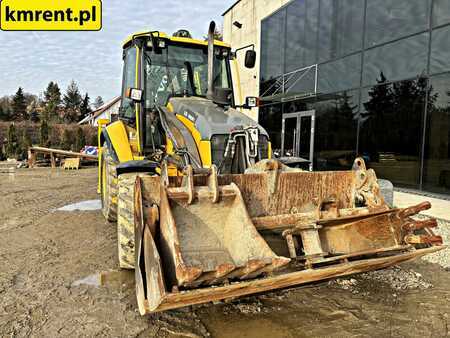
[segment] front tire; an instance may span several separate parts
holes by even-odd
[[[134,173],[124,174],[119,176],[118,185],[118,206],[117,215],[118,237],[118,256],[120,269],[135,269],[135,226],[134,205],[135,185],[136,177],[140,174]]]
[[[113,160],[110,154],[108,149],[104,146],[102,151],[101,190],[102,211],[104,216],[107,221],[112,222],[117,222],[117,204],[118,184],[116,168],[116,164]]]

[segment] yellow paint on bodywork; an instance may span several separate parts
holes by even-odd
[[[193,137],[198,149],[202,163],[203,167],[208,168],[211,166],[211,151],[210,142],[202,140],[201,134],[196,128],[194,123],[185,117],[181,115],[177,114],[176,116],[186,127],[190,132]]]
[[[243,103],[243,98],[241,88],[241,83],[240,79],[239,68],[238,63],[236,58],[234,58],[233,61],[235,68],[236,79],[237,89],[239,97],[240,102],[238,103],[242,105]],[[241,113],[242,112],[242,108],[240,108]]]
[[[198,45],[207,46],[208,42],[207,41],[188,38],[178,37],[171,37],[166,34],[167,33],[161,32],[155,32],[153,34],[156,38],[159,34],[160,39],[161,38],[169,39],[170,41],[183,43],[190,44],[194,44]],[[123,43],[123,47],[124,47],[129,43],[132,41],[133,37],[135,38],[139,37],[150,36],[150,32],[146,31],[142,32],[139,32],[135,34],[129,36]],[[222,42],[224,41],[215,40],[213,45],[230,48],[231,47],[229,44]]]
[[[117,156],[120,163],[121,163],[133,160],[133,156],[130,144],[127,133],[127,129],[122,121],[117,121],[106,127],[106,131],[111,142],[114,150]]]
[[[199,152],[201,157],[202,163],[204,168],[210,168],[212,164],[211,148],[211,144],[210,141],[205,140],[201,140],[199,146]]]
[[[140,104],[136,104],[135,106],[136,120],[136,126],[137,146],[137,150],[139,154],[141,154],[141,150],[140,133],[139,134],[140,127]],[[140,58],[139,57],[140,53],[140,49],[137,45],[136,52],[136,59],[135,88],[140,88],[139,83]]]

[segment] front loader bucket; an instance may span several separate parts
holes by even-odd
[[[208,187],[194,188],[193,192],[196,197],[192,204],[188,204],[188,195],[176,188],[161,189],[160,220],[160,243],[168,275],[173,285],[188,287],[198,286],[202,284],[216,284],[222,280],[233,278],[242,280],[279,268],[289,263],[290,259],[276,256],[254,226],[248,214],[240,192],[235,183],[230,185],[218,187],[218,192],[221,197],[220,201],[214,202]]]
[[[226,299],[383,268],[419,257],[442,249],[442,239],[430,230],[437,225],[435,220],[418,221],[410,217],[431,206],[426,202],[408,209],[389,209],[380,194],[374,172],[366,169],[362,159],[357,159],[353,170],[345,172],[306,172],[286,170],[277,162],[269,161],[260,164],[250,172],[240,175],[217,175],[214,166],[209,174],[195,175],[189,166],[183,178],[169,178],[163,165],[161,177],[138,177],[135,188],[135,245],[136,289],[140,312],[144,314],[217,300]]]

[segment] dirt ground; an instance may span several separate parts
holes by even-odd
[[[76,172],[46,169],[23,169],[13,175],[0,174],[0,319],[0,337],[70,337],[93,336],[133,337],[316,337],[450,337],[450,273],[439,265],[419,261],[391,269],[290,290],[279,291],[230,303],[210,304],[144,317],[137,314],[132,273],[114,272],[108,273],[106,286],[90,285],[98,272],[115,270],[117,265],[116,248],[116,228],[104,221],[100,211],[84,211],[66,212],[54,210],[75,202],[96,199],[96,169],[86,169]]]

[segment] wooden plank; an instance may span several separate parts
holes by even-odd
[[[265,292],[276,289],[286,288],[313,282],[365,272],[384,268],[421,257],[427,254],[442,250],[446,246],[437,246],[397,255],[389,257],[378,258],[363,260],[335,265],[323,268],[306,270],[281,275],[272,277],[233,284],[226,286],[212,288],[208,288],[167,294],[159,307],[154,312],[146,307],[146,314],[150,313],[162,311],[198,304],[258,293]]]
[[[93,160],[97,160],[99,156],[95,155],[91,155],[85,154],[69,151],[62,150],[49,148],[41,147],[30,147],[29,150],[32,153],[30,154],[37,153],[54,154],[63,156],[72,157],[76,157]]]

